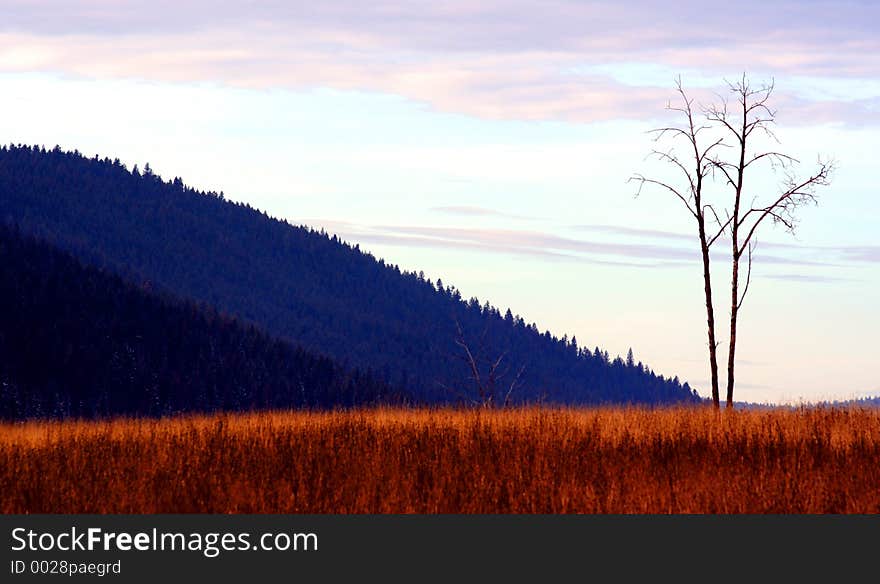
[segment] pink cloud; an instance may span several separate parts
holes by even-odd
[[[748,70],[772,72],[779,75],[813,75],[841,78],[880,78],[880,40],[871,24],[880,20],[880,5],[871,2],[846,4],[744,2],[721,17],[692,0],[670,4],[644,1],[627,3],[554,1],[540,6],[519,0],[482,2],[416,3],[397,1],[374,2],[244,2],[96,0],[10,0],[0,25],[0,71],[45,71],[99,78],[130,77],[173,82],[212,82],[250,88],[290,88],[327,87],[398,94],[442,110],[495,119],[560,120],[583,122],[624,118],[643,119],[661,113],[670,88],[645,84],[626,85],[607,76],[578,73],[598,64],[638,63],[710,73]],[[791,119],[796,122],[839,121],[874,123],[880,120],[877,99],[853,101],[809,101],[779,94],[792,109]]]
[[[322,226],[350,241],[398,246],[446,249],[463,249],[518,256],[536,256],[548,259],[576,261],[600,265],[646,268],[675,268],[687,265],[696,266],[699,262],[699,252],[685,242],[680,246],[650,242],[632,242],[634,238],[678,240],[671,233],[610,226],[604,226],[600,230],[615,236],[613,240],[588,240],[568,237],[547,231],[515,229],[398,225],[362,225],[348,222],[314,221],[313,225]],[[828,267],[833,264],[792,254],[786,256],[760,253],[758,259],[763,264],[778,266],[807,267]]]

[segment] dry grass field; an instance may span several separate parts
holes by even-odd
[[[97,422],[40,422],[0,426],[0,510],[4,513],[275,513],[880,513],[880,410],[805,408],[794,410],[751,411],[715,414],[711,409],[532,409],[512,410],[368,410],[326,413],[271,413]]]

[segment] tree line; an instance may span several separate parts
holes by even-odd
[[[367,371],[347,371],[327,357],[313,354],[284,341],[272,338],[257,327],[203,305],[150,291],[105,271],[83,265],[73,257],[10,226],[0,225],[0,362],[0,419],[20,419],[36,417],[92,417],[116,415],[169,415],[183,412],[277,408],[322,408],[383,403],[405,403],[408,399],[404,391],[394,390]]]
[[[569,336],[558,337],[508,310],[502,310],[420,272],[406,271],[330,234],[273,217],[246,204],[230,202],[222,192],[201,192],[186,186],[182,179],[162,180],[148,165],[130,170],[117,159],[86,157],[75,151],[21,145],[0,148],[0,217],[75,255],[83,262],[120,275],[127,280],[198,302],[256,325],[268,333],[304,349],[331,357],[343,368],[370,370],[387,385],[404,388],[421,403],[454,403],[473,400],[477,393],[472,367],[462,357],[461,339],[480,355],[476,362],[484,375],[501,356],[499,388],[517,379],[511,401],[577,404],[618,403],[656,404],[699,401],[689,386],[672,376],[662,376],[647,366],[608,355],[607,351]]]

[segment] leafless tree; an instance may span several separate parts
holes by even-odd
[[[473,388],[472,394],[458,390],[454,391],[458,396],[471,405],[483,407],[506,407],[510,405],[515,393],[522,386],[522,377],[525,371],[525,366],[521,366],[512,378],[508,377],[511,372],[511,367],[505,362],[507,355],[506,351],[493,358],[486,357],[488,350],[486,344],[487,329],[484,330],[476,346],[472,348],[472,344],[468,341],[460,324],[456,318],[455,322],[456,330],[455,344],[460,348],[461,353],[458,357],[464,362],[468,370],[468,382]],[[447,390],[451,388],[444,386]]]
[[[776,112],[768,106],[774,87],[773,82],[753,87],[744,74],[741,80],[727,85],[735,101],[733,106],[724,96],[719,96],[720,103],[702,107],[697,115],[693,101],[683,89],[680,79],[676,80],[676,89],[681,101],[679,106],[667,105],[667,109],[683,116],[682,125],[660,128],[652,131],[656,144],[668,138],[685,143],[687,154],[680,158],[673,147],[667,150],[653,149],[651,155],[673,167],[680,180],[674,183],[637,174],[630,179],[639,183],[639,194],[646,184],[658,187],[676,196],[695,219],[701,251],[708,331],[713,404],[720,408],[716,336],[711,282],[710,247],[724,235],[730,239],[732,260],[731,277],[731,299],[726,398],[727,407],[733,407],[738,315],[750,285],[752,262],[759,227],[768,219],[793,233],[796,226],[796,212],[801,206],[817,203],[816,188],[829,185],[834,166],[833,161],[820,159],[814,172],[806,178],[797,178],[793,171],[799,163],[794,157],[774,150],[756,150],[752,147],[762,137],[778,144],[773,128],[776,122]],[[769,196],[747,195],[746,172],[762,162],[783,173],[778,191]],[[708,201],[705,190],[715,179],[719,179],[729,194],[724,205]],[[740,292],[740,263],[745,255],[747,263],[745,282]]]
[[[676,79],[676,86],[680,105],[667,104],[667,110],[678,113],[684,119],[680,125],[659,128],[651,131],[655,144],[670,143],[667,149],[654,148],[650,155],[670,165],[678,177],[675,182],[647,177],[641,174],[634,175],[630,180],[638,183],[637,197],[646,185],[657,187],[674,196],[682,203],[695,221],[701,253],[705,302],[707,317],[707,329],[713,403],[718,407],[720,398],[714,307],[712,295],[710,249],[724,231],[719,227],[714,233],[710,229],[712,217],[717,217],[715,210],[704,198],[704,189],[713,172],[714,164],[714,151],[724,145],[722,138],[700,140],[712,128],[708,124],[697,122],[693,99],[688,96],[682,86],[681,79]],[[683,143],[686,153],[680,156],[675,149],[675,143]]]
[[[770,142],[779,143],[773,129],[776,123],[776,111],[768,106],[774,89],[773,81],[753,87],[745,75],[741,79],[727,85],[734,102],[730,107],[727,99],[722,96],[719,103],[705,108],[705,116],[708,122],[717,125],[733,148],[732,160],[714,156],[711,162],[731,191],[732,203],[725,209],[726,219],[720,226],[729,233],[732,259],[729,342],[728,347],[726,407],[733,407],[738,317],[750,284],[754,249],[757,244],[757,230],[767,220],[782,226],[790,233],[794,233],[796,226],[796,211],[802,206],[817,203],[816,191],[818,187],[829,185],[834,166],[834,161],[819,159],[815,168],[810,176],[798,178],[793,169],[800,163],[794,157],[777,151],[756,149],[752,147],[759,137],[767,138]],[[777,192],[767,195],[759,194],[761,187],[747,191],[745,180],[747,170],[760,163],[765,163],[784,173]],[[744,254],[748,262],[744,286],[740,292],[740,264]]]

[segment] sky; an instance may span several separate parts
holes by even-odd
[[[694,223],[681,203],[659,189],[638,190],[628,179],[636,172],[671,179],[668,169],[645,156],[655,147],[648,130],[681,121],[667,109],[677,76],[697,103],[716,102],[744,72],[755,84],[773,80],[778,143],[771,146],[801,160],[794,171],[807,176],[820,155],[837,161],[832,183],[819,191],[819,205],[801,209],[795,235],[768,224],[759,233],[752,282],[739,320],[737,400],[783,403],[880,395],[876,372],[877,290],[880,283],[880,200],[875,172],[880,143],[880,4],[873,2],[782,2],[743,0],[722,13],[697,2],[544,2],[262,1],[0,0],[0,142],[40,144],[118,158],[203,189],[215,190],[298,224],[324,228],[397,265],[439,279],[553,332],[624,356],[628,349],[659,373],[678,376],[708,396],[708,367],[702,280]],[[713,258],[721,352],[726,354],[729,261],[722,241]],[[767,169],[755,171],[747,188],[749,197],[773,196],[782,176]]]

